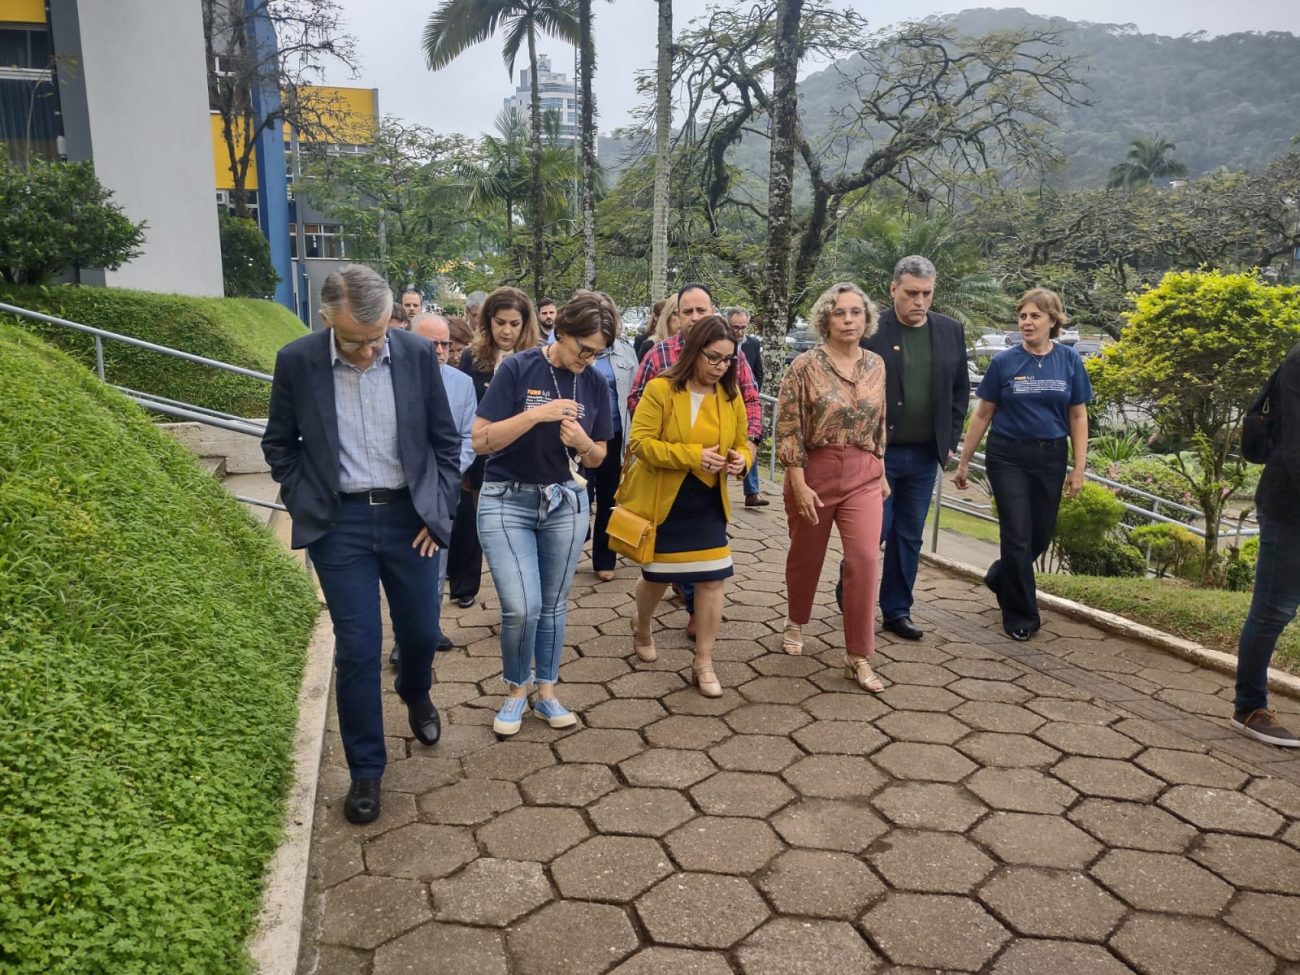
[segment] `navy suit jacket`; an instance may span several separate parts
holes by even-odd
[[[324,535],[336,525],[339,506],[339,439],[330,348],[333,332],[326,330],[302,337],[283,347],[277,355],[266,431],[262,439],[263,452],[292,519],[292,547],[301,549]],[[391,328],[387,335],[397,420],[399,455],[415,510],[438,543],[446,549],[459,490],[459,434],[449,406],[433,344],[407,332]]]
[[[961,442],[970,394],[965,338],[963,326],[954,319],[931,311],[928,315],[931,336],[932,364],[931,392],[937,461],[942,464],[949,453]],[[862,346],[880,355],[885,364],[887,392],[886,413],[886,452],[894,429],[893,417],[897,417],[906,395],[903,385],[903,368],[900,331],[905,327],[898,320],[891,305],[881,313],[876,333],[861,342]]]

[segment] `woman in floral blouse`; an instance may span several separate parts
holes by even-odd
[[[786,563],[788,610],[782,649],[791,654],[803,653],[802,626],[809,621],[833,522],[838,528],[844,552],[844,586],[845,676],[875,694],[885,687],[868,662],[874,651],[874,623],[883,501],[888,492],[882,460],[885,443],[885,374],[882,358],[860,347],[858,341],[876,330],[876,308],[856,284],[838,282],[815,302],[810,321],[824,343],[795,358],[779,390],[776,436],[777,453],[785,469],[784,496],[790,539]]]

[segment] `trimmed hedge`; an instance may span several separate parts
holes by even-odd
[[[270,374],[278,349],[306,331],[291,311],[272,302],[251,299],[201,298],[124,289],[63,285],[57,286],[0,286],[2,302]],[[107,380],[113,384],[241,416],[258,417],[266,415],[270,384],[107,340],[104,345]],[[16,324],[62,349],[91,369],[95,367],[94,342],[90,336],[16,316],[0,314],[0,322]]]
[[[0,970],[9,975],[234,974],[251,968],[245,946],[259,905],[264,866],[280,841],[305,647],[319,609],[309,580],[266,531],[137,408],[56,350],[17,329],[0,325],[0,652]]]

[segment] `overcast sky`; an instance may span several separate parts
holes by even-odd
[[[461,55],[450,67],[429,73],[419,47],[423,26],[438,0],[341,0],[349,30],[358,41],[361,69],[355,78],[334,70],[328,80],[337,84],[379,89],[380,112],[442,131],[475,135],[492,130],[495,116],[514,86],[502,62],[500,40],[495,38]],[[1216,34],[1240,31],[1300,31],[1300,4],[1293,0],[1142,0],[1022,0],[1019,6],[1034,13],[1102,23],[1133,24],[1143,32],[1176,36],[1199,31]],[[596,39],[598,67],[595,81],[600,130],[605,133],[628,122],[636,102],[635,75],[655,62],[656,8],[655,0],[616,0],[596,5]],[[544,37],[538,52],[551,55],[553,69],[573,75],[573,48]],[[966,9],[981,4],[956,0],[924,0],[908,12],[914,18]],[[848,0],[880,28],[897,19],[897,5]],[[704,13],[708,0],[676,0],[674,8],[675,31]],[[515,71],[526,65],[526,55],[522,55]]]

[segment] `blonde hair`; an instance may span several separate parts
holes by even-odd
[[[1052,319],[1053,325],[1050,331],[1050,338],[1054,339],[1058,337],[1062,328],[1070,323],[1071,319],[1065,312],[1061,298],[1057,293],[1049,289],[1039,287],[1028,290],[1021,296],[1016,305],[1017,314],[1027,304],[1033,304]]]
[[[851,282],[839,282],[827,289],[814,303],[810,311],[810,323],[812,328],[824,342],[829,334],[829,321],[838,299],[843,294],[848,293],[856,295],[863,300],[866,313],[866,322],[863,337],[869,337],[875,333],[878,322],[878,310],[872,301],[859,286]]]
[[[676,293],[670,295],[665,299],[661,310],[658,316],[654,330],[651,335],[653,342],[659,342],[664,341],[680,330],[680,323],[674,328],[669,324],[676,316],[678,301]]]

